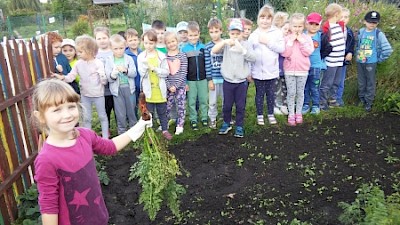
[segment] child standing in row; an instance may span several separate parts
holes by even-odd
[[[267,102],[268,120],[270,124],[276,124],[277,122],[274,115],[275,89],[275,84],[276,80],[279,76],[279,53],[282,53],[285,49],[285,43],[281,30],[272,25],[272,21],[274,14],[273,9],[268,5],[261,8],[259,12],[257,21],[258,27],[250,36],[249,40],[253,45],[254,51],[256,58],[255,62],[251,65],[251,74],[255,84],[256,90],[255,100],[257,112],[257,121],[258,125],[264,125],[264,100],[266,94]]]
[[[187,27],[188,23],[184,21],[180,21],[176,26],[176,33],[177,31],[179,45],[178,46],[180,50],[181,50],[184,45],[188,42],[188,34]]]
[[[35,180],[37,184],[39,194],[38,201],[43,225],[57,224],[61,225],[74,224],[85,224],[108,225],[109,215],[102,194],[100,183],[97,175],[95,162],[93,158],[93,154],[114,155],[132,141],[136,141],[143,133],[146,127],[151,125],[151,121],[145,121],[141,120],[127,132],[111,140],[99,137],[91,129],[76,127],[82,111],[79,95],[67,84],[58,80],[50,79],[42,81],[36,85],[32,98],[33,106],[33,118],[41,130],[46,133],[47,137],[35,161]]]
[[[169,69],[165,54],[156,49],[157,39],[157,33],[152,29],[147,31],[142,35],[142,39],[145,50],[138,56],[138,67],[142,82],[142,89],[146,97],[147,107],[152,114],[156,111],[161,124],[162,135],[168,140],[172,140],[172,136],[168,130],[167,107],[167,93],[166,78],[169,74]]]
[[[78,59],[75,46],[75,41],[71,39],[63,39],[62,46],[61,44],[62,54],[65,55],[69,62],[70,67],[73,68],[76,63],[78,60]],[[75,80],[75,81],[78,85],[79,88],[79,84],[80,78],[78,74]],[[76,92],[79,94],[80,94],[80,92]]]
[[[303,33],[305,21],[305,16],[300,13],[294,13],[290,18],[290,34],[285,37],[286,48],[282,55],[284,58],[284,67],[285,79],[287,87],[287,99],[289,115],[288,116],[288,125],[292,126],[303,123],[303,118],[301,113],[304,100],[304,90],[307,79],[308,72],[310,68],[310,62],[309,57],[314,50],[313,43],[311,37]]]
[[[178,106],[177,107],[177,116],[175,136],[183,133],[186,111],[186,79],[188,63],[187,61],[187,57],[185,53],[180,52],[177,34],[172,32],[167,31],[164,36],[164,38],[168,52],[167,53],[167,61],[169,68],[170,73],[166,79],[166,83],[168,92],[167,97],[167,115],[170,115],[171,110],[174,105]]]
[[[223,112],[224,122],[219,130],[219,134],[227,134],[232,128],[230,123],[232,118],[232,108],[234,103],[236,107],[236,127],[234,136],[240,138],[244,136],[244,118],[248,84],[247,79],[250,73],[249,62],[255,62],[256,58],[251,45],[247,41],[243,41],[241,35],[243,31],[243,25],[241,19],[237,18],[231,20],[229,26],[229,38],[216,44],[212,49],[212,54],[223,53],[223,59],[221,67],[221,73],[224,79],[223,88],[224,97],[223,108]]]
[[[253,21],[250,20],[246,18],[242,18],[243,26],[242,39],[244,40],[248,40],[252,32],[253,26]]]
[[[200,118],[201,122],[204,127],[208,126],[208,117],[207,113],[208,109],[208,89],[205,69],[205,65],[204,50],[205,46],[199,41],[200,35],[200,27],[196,21],[189,22],[187,27],[188,31],[188,43],[182,48],[182,52],[186,53],[188,60],[187,86],[188,94],[189,118],[191,128],[194,130],[198,130],[198,113],[196,109],[196,101],[198,98],[199,105],[199,109],[201,113]]]
[[[209,95],[209,106],[208,115],[210,119],[209,127],[212,129],[217,129],[218,103],[218,96],[223,100],[223,78],[221,72],[221,66],[223,59],[223,54],[221,53],[211,54],[212,49],[217,43],[224,41],[221,39],[222,31],[222,22],[216,18],[212,18],[208,23],[208,29],[211,40],[210,42],[206,44],[204,51],[205,56],[206,76],[208,81]]]
[[[105,109],[104,86],[107,82],[107,78],[105,74],[104,65],[99,59],[95,58],[98,48],[95,40],[91,37],[87,35],[77,36],[75,41],[79,60],[68,75],[62,76],[54,74],[54,76],[69,83],[73,82],[78,74],[80,75],[81,90],[81,101],[84,108],[83,119],[83,126],[90,129],[92,124],[92,105],[96,106],[97,113],[101,124],[102,134],[103,138],[109,138],[109,125]]]
[[[137,120],[134,109],[136,105],[135,84],[135,77],[137,76],[135,63],[132,58],[125,54],[126,40],[118,34],[116,34],[110,37],[110,45],[113,52],[113,56],[106,59],[105,70],[108,79],[110,91],[113,96],[114,108],[117,120],[118,134],[121,134],[125,132],[127,128],[127,120],[129,123],[129,128],[136,124]]]
[[[165,44],[164,38],[164,34],[166,31],[166,26],[163,21],[159,20],[154,20],[151,27],[155,31],[157,35],[157,39],[156,50],[157,50],[165,54],[167,53],[167,50]]]

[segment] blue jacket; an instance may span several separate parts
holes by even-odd
[[[198,41],[195,46],[189,42],[184,45],[182,49],[182,52],[186,53],[186,54],[188,58],[188,69],[187,80],[190,81],[198,81],[206,79],[205,60],[205,56],[204,51],[206,46]]]
[[[67,75],[72,69],[66,56],[61,53],[55,57],[54,64],[55,73],[59,73],[57,69],[56,68],[57,65],[61,65],[63,69],[62,73],[63,75]],[[75,81],[70,82],[72,83],[68,83],[72,86],[76,93],[80,94],[80,89],[78,83]]]
[[[353,56],[354,58],[354,54],[355,40],[354,34],[350,27],[346,26],[347,34],[347,36],[345,46],[345,56],[349,53],[351,53]],[[346,59],[345,58],[345,64],[349,64],[350,63],[346,61]]]
[[[374,49],[376,49],[377,53],[377,57],[378,63],[382,62],[389,58],[393,51],[393,50],[390,44],[385,35],[381,30],[377,28],[375,29],[375,33],[374,44]],[[362,38],[359,38],[363,36],[365,32],[366,32],[364,27],[359,30],[358,37],[358,42],[356,51],[358,52],[361,44]]]
[[[128,46],[125,50],[125,54],[126,54],[132,57],[133,60],[135,64],[136,68],[137,74],[135,78],[135,83],[136,89],[135,87],[136,92],[139,92],[140,90],[140,76],[137,63],[137,57],[142,51],[139,47],[138,50],[138,55],[137,55],[130,50]]]

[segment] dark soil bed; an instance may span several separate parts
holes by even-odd
[[[214,132],[200,137],[197,141],[187,142],[173,146],[169,149],[180,161],[184,169],[190,173],[189,177],[183,176],[179,177],[178,182],[186,186],[187,193],[182,197],[181,210],[184,219],[179,224],[213,224],[219,225],[228,224],[287,224],[295,218],[315,224],[340,224],[337,218],[341,213],[338,202],[353,202],[356,196],[356,191],[362,183],[379,183],[387,195],[393,192],[392,184],[399,181],[400,162],[392,159],[400,159],[400,117],[392,114],[371,114],[364,118],[354,119],[341,118],[334,120],[325,120],[295,127],[267,127],[260,133],[239,139],[230,134],[222,136]],[[111,181],[109,185],[103,187],[104,196],[110,215],[110,224],[122,225],[171,224],[178,223],[166,207],[161,210],[154,222],[150,222],[147,215],[143,210],[143,206],[138,204],[140,187],[137,181],[128,182],[129,167],[137,160],[134,150],[127,150],[109,160],[106,165]]]

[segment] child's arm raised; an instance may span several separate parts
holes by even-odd
[[[303,34],[301,34],[297,36],[297,40],[299,41],[300,45],[300,50],[303,55],[308,57],[309,56],[311,55],[314,50],[313,42],[310,36]]]
[[[127,65],[127,76],[133,78],[135,78],[137,76],[136,67],[134,62],[132,58],[131,57],[127,57],[128,60]]]
[[[214,45],[214,46],[211,50],[211,54],[216,54],[221,53],[221,52],[224,48],[225,45],[228,44],[232,46],[235,44],[233,40],[229,39],[224,39],[226,40],[221,41]]]
[[[166,78],[169,74],[170,73],[168,63],[166,58],[163,58],[161,61],[160,65],[159,67],[155,67],[154,70],[160,78],[161,77]]]
[[[132,141],[134,141],[134,142],[141,137],[147,127],[151,127],[152,125],[152,120],[150,117],[150,120],[146,121],[142,119],[139,120],[134,126],[124,133],[118,136],[113,138],[112,140],[116,147],[117,151],[121,150],[122,149]]]

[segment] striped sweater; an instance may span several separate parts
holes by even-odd
[[[174,86],[177,88],[184,88],[186,84],[187,71],[188,65],[188,61],[187,57],[185,53],[179,52],[178,54],[173,56],[169,55],[167,55],[167,61],[169,66],[170,72],[171,73],[167,76],[166,81],[167,89]],[[173,63],[178,63],[179,61],[179,70],[177,65]]]
[[[330,40],[329,42],[332,47],[332,51],[331,52],[325,59],[326,65],[329,67],[338,67],[343,66],[343,64],[345,53],[345,43],[344,34],[340,25],[338,24],[329,23],[329,34]]]
[[[207,80],[213,80],[214,83],[223,83],[223,78],[221,72],[221,66],[223,58],[223,54],[220,53],[216,54],[211,54],[211,49],[215,46],[215,42],[210,41],[210,42],[206,44],[204,52],[205,58],[205,64],[206,76]]]

